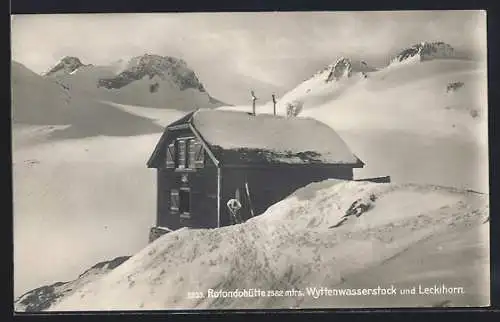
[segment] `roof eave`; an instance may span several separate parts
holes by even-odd
[[[365,165],[362,163],[325,163],[321,162],[311,163],[277,162],[272,163],[258,162],[242,162],[240,163],[226,163],[220,166],[224,168],[230,168],[235,167],[239,168],[248,167],[248,168],[255,167],[296,167],[300,168],[309,167],[332,168],[344,167],[347,168],[361,168]]]
[[[352,167],[355,168],[364,168],[365,164],[357,155],[353,154],[353,156],[356,160],[353,164],[352,162]]]

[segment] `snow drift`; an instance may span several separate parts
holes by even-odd
[[[217,229],[195,230],[184,228],[161,237],[114,270],[97,280],[83,286],[47,310],[52,311],[81,310],[189,309],[288,308],[362,306],[431,306],[446,300],[453,305],[489,305],[488,215],[487,195],[430,185],[404,185],[328,180],[323,182],[310,184],[268,209],[265,213],[242,224]],[[383,297],[338,299],[329,297],[318,300],[307,295],[307,287],[344,287],[359,280],[356,276],[369,276],[372,272],[382,279],[368,281],[363,287],[372,287],[374,283],[385,283],[399,286],[409,282],[426,284],[444,281],[466,288],[467,296],[400,296],[391,298],[392,302]],[[304,291],[302,296],[209,297],[207,292],[211,289],[228,291],[248,289]],[[410,279],[392,272],[410,270],[421,277]],[[453,241],[457,234],[465,236],[460,247]],[[203,292],[202,298],[189,298],[189,292]],[[409,253],[414,261],[399,259]],[[444,260],[434,262],[436,251]],[[428,250],[419,252],[411,254],[413,249]],[[387,273],[377,268],[388,267]],[[446,270],[438,266],[447,263]]]

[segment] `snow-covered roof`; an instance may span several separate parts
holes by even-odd
[[[338,134],[331,128],[325,124],[311,118],[277,116],[269,114],[250,115],[249,113],[225,110],[201,109],[193,113],[191,123],[203,138],[211,147],[223,149],[227,156],[227,151],[235,151],[240,153],[251,151],[257,151],[262,160],[280,163],[291,163],[295,164],[306,163],[349,164],[357,164],[361,163]],[[253,161],[249,159],[245,161]]]

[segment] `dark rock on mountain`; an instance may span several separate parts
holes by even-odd
[[[15,311],[18,312],[38,312],[47,309],[59,299],[72,293],[79,287],[105,274],[114,269],[130,258],[130,256],[122,256],[109,261],[105,261],[98,263],[83,273],[75,280],[67,282],[57,282],[53,284],[40,287],[26,293],[19,297],[14,303]]]
[[[181,91],[189,88],[193,88],[202,92],[206,91],[194,72],[187,65],[183,60],[172,57],[146,54],[132,59],[126,69],[117,75],[116,77],[99,79],[98,84],[99,87],[104,87],[108,89],[119,89],[129,84],[134,81],[142,79],[146,77],[152,80],[155,76],[165,81],[169,76]]]
[[[82,63],[80,59],[77,57],[69,56],[65,56],[67,57],[62,58],[58,64],[57,64],[46,73],[45,72],[45,76],[51,76],[57,74],[64,73],[69,74],[73,73],[81,67],[87,66],[91,66],[90,65],[86,65]]]

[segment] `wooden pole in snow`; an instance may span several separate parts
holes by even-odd
[[[255,102],[257,99],[255,95],[253,90],[251,91],[252,101],[252,113],[255,117],[256,114],[256,111]]]
[[[248,201],[250,209],[251,215],[253,217],[255,216],[252,204],[250,192],[249,188],[248,181],[245,181],[245,188]]]
[[[273,108],[273,112],[275,116],[276,114],[276,101],[275,94],[272,94]]]

